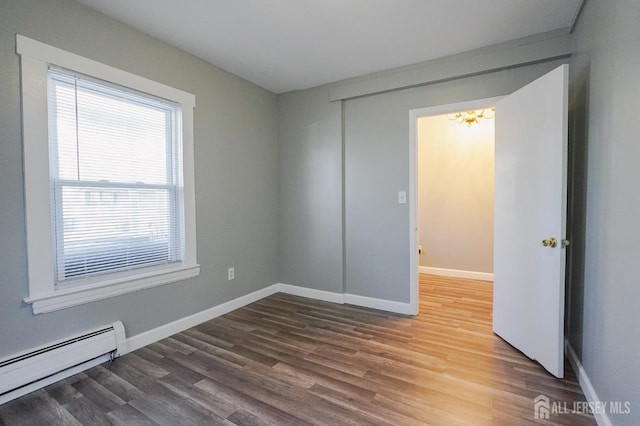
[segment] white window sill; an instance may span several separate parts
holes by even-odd
[[[48,293],[25,298],[24,301],[32,305],[33,313],[38,314],[55,311],[128,293],[135,291],[154,287],[195,277],[199,275],[200,265],[182,265],[175,267],[143,272],[116,279],[108,280],[92,285],[58,290]]]

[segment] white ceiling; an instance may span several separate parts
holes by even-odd
[[[583,0],[268,0],[76,0],[90,7],[218,66],[275,93],[307,88],[352,77],[436,58],[552,30],[571,27]]]

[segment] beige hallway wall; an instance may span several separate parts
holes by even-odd
[[[494,120],[482,120],[470,127],[448,119],[446,115],[422,117],[418,119],[418,207],[419,243],[422,247],[419,266],[487,273],[493,273],[493,210],[494,188]]]

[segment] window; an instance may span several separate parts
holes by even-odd
[[[193,95],[98,63],[18,35],[17,44],[21,58],[22,76],[25,167],[29,269],[29,296],[26,301],[33,304],[34,313],[46,312],[196,276],[199,272],[195,254],[195,227],[193,175]]]
[[[183,257],[182,246],[183,237],[181,191],[181,162],[179,138],[176,134],[178,109],[176,105],[119,87],[113,87],[77,74],[49,67],[48,76],[49,149],[54,233],[56,280],[57,285],[72,284],[75,279],[126,270],[181,261]]]

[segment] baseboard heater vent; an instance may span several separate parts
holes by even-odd
[[[120,355],[125,343],[125,332],[122,322],[117,321],[109,325],[53,342],[47,345],[22,352],[0,360],[0,404],[46,385],[55,380],[43,383],[39,387],[37,382],[42,382],[46,379],[99,358],[114,358]]]

